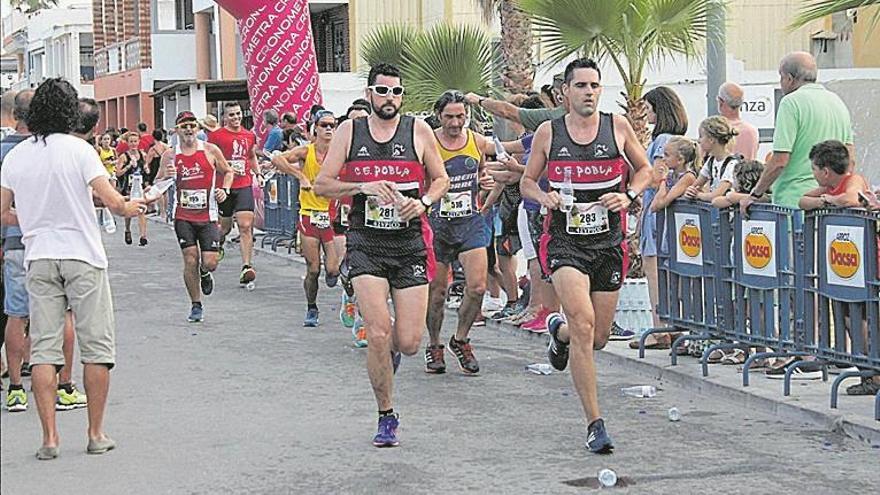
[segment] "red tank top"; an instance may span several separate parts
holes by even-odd
[[[210,162],[204,150],[204,143],[197,140],[197,150],[191,155],[184,154],[179,145],[175,149],[174,163],[177,171],[176,180],[176,199],[175,218],[192,222],[213,222],[218,220],[218,206],[214,194],[217,178],[214,167]]]
[[[828,188],[828,194],[832,196],[840,195],[845,191],[849,181],[853,176],[852,174],[846,174],[839,184],[833,188]]]
[[[208,134],[208,141],[218,146],[226,159],[235,172],[235,176],[231,188],[237,188],[250,187],[252,184],[252,177],[247,161],[251,151],[254,147],[256,142],[256,135],[251,131],[243,128],[237,132],[231,131],[225,127]]]

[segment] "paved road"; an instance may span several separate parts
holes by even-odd
[[[302,329],[301,265],[264,255],[258,256],[259,284],[253,293],[238,288],[236,280],[237,251],[231,250],[217,277],[217,290],[206,302],[206,322],[197,326],[185,323],[188,307],[180,273],[181,260],[171,232],[153,224],[148,248],[124,246],[120,232],[105,239],[111,261],[111,282],[116,302],[119,365],[113,374],[106,429],[118,441],[118,449],[104,456],[85,455],[85,410],[58,413],[63,445],[59,460],[39,463],[32,456],[41,441],[35,405],[27,413],[0,415],[2,430],[2,493],[13,495],[55,493],[126,494],[445,493],[584,493],[593,491],[597,470],[609,466],[633,485],[619,493],[753,493],[758,490],[777,494],[796,489],[800,493],[877,493],[880,488],[880,449],[797,424],[784,424],[719,397],[705,397],[674,388],[663,389],[655,399],[627,399],[617,394],[620,387],[651,381],[604,360],[600,366],[601,398],[617,450],[613,456],[597,457],[583,451],[584,427],[568,373],[539,376],[524,372],[523,365],[544,359],[538,341],[490,328],[476,331],[474,341],[485,372],[480,377],[466,377],[454,372],[438,377],[423,374],[421,357],[405,359],[398,377],[396,404],[402,420],[401,448],[378,450],[369,445],[375,426],[375,407],[364,368],[365,352],[350,347],[350,335],[333,318],[339,291],[321,290],[322,325],[317,329]],[[681,422],[669,423],[665,411],[674,404],[685,414]]]

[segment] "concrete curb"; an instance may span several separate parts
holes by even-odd
[[[683,364],[672,366],[668,364],[668,354],[662,353],[667,359],[667,364],[663,365],[637,358],[637,351],[631,351],[635,356],[626,355],[629,348],[620,352],[614,343],[610,343],[613,347],[602,350],[597,353],[597,363],[609,367],[621,367],[658,381],[660,386],[666,383],[677,387],[690,389],[701,395],[711,397],[720,397],[737,402],[746,408],[771,414],[789,423],[806,423],[824,430],[843,434],[851,438],[867,442],[872,445],[880,445],[880,422],[876,421],[872,424],[861,421],[856,421],[829,408],[826,401],[825,411],[785,401],[781,391],[781,380],[778,399],[759,395],[753,392],[755,387],[747,388],[714,381],[710,372],[709,378],[692,375]],[[487,322],[487,326],[522,338],[533,340],[539,347],[546,347],[549,341],[547,334],[536,334],[507,323],[495,323]]]

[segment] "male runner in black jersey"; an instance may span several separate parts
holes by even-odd
[[[582,404],[588,424],[587,448],[594,453],[610,453],[613,446],[600,416],[593,351],[604,347],[608,339],[625,271],[625,258],[621,243],[624,237],[623,218],[626,209],[646,187],[651,177],[651,169],[644,150],[627,120],[621,116],[597,112],[598,100],[602,91],[600,69],[591,59],[578,59],[567,65],[562,89],[570,104],[570,114],[542,124],[536,131],[531,154],[521,184],[522,195],[538,202],[550,211],[539,253],[545,272],[552,274],[552,282],[565,314],[552,313],[547,320],[551,339],[548,352],[551,364],[558,370],[565,369],[571,352],[572,378]],[[539,188],[537,181],[546,172],[551,190],[546,193]],[[626,185],[628,160],[635,171]],[[574,194],[563,193],[570,188]]]
[[[404,91],[399,70],[392,65],[380,64],[370,70],[366,94],[374,111],[369,117],[346,121],[338,129],[314,185],[315,194],[330,198],[353,197],[346,237],[349,274],[367,330],[369,344],[367,364],[370,379],[379,409],[378,431],[373,440],[376,447],[390,447],[400,444],[397,437],[398,417],[392,406],[393,373],[399,364],[401,352],[410,356],[418,351],[424,329],[428,300],[428,285],[433,269],[432,235],[426,216],[426,211],[446,193],[450,183],[432,131],[424,121],[399,114]],[[395,319],[393,323],[387,304],[389,290],[393,301]]]

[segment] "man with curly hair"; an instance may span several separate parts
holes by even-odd
[[[70,134],[76,128],[79,118],[77,93],[70,83],[60,78],[44,80],[32,98],[26,122],[33,137],[20,143],[5,157],[0,186],[0,220],[7,225],[20,225],[25,252],[32,342],[32,386],[43,431],[43,442],[35,456],[41,460],[55,459],[59,454],[59,436],[55,421],[56,373],[64,363],[62,346],[65,315],[68,305],[76,316],[75,329],[84,368],[84,384],[88,397],[88,454],[102,454],[114,448],[116,443],[104,433],[103,418],[109,386],[109,372],[115,363],[115,335],[113,309],[107,270],[107,260],[93,209],[92,191],[115,214],[128,217],[137,215],[143,208],[143,202],[125,200],[111,185],[106,170],[92,147],[84,141]]]

